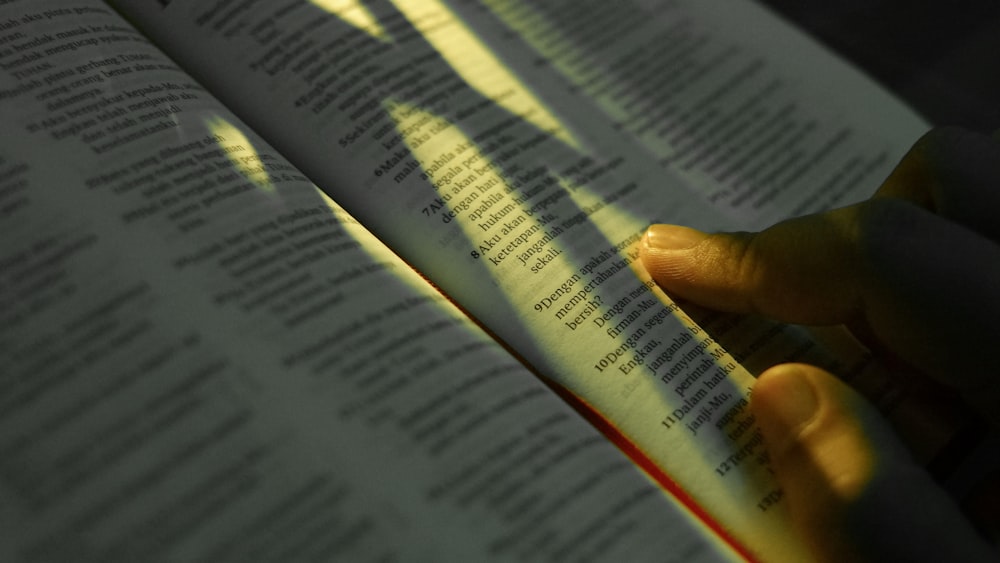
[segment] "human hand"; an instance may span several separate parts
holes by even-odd
[[[787,322],[806,324],[846,324],[865,339],[956,390],[982,416],[1000,428],[1000,378],[996,377],[995,347],[1000,306],[1000,146],[990,138],[954,129],[933,130],[915,145],[871,200],[845,208],[782,222],[759,233],[706,234],[682,227],[652,226],[645,240],[642,259],[653,278],[671,294],[719,310],[759,314]],[[900,447],[870,406],[831,375],[811,366],[785,365],[764,372],[755,385],[752,403],[794,518],[820,558],[832,560],[974,561],[991,555],[949,500]]]

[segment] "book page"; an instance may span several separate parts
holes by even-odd
[[[760,436],[746,410],[753,377],[743,367],[777,359],[812,360],[818,344],[783,326],[755,326],[743,319],[683,309],[658,290],[636,262],[639,238],[650,221],[678,222],[706,229],[739,228],[868,196],[925,125],[882,91],[751,3],[729,2],[715,12],[691,2],[488,2],[400,1],[382,3],[314,0],[242,8],[226,2],[173,1],[166,7],[138,0],[114,2],[354,215],[549,378],[572,391],[609,420],[746,544],[766,558],[803,559],[802,547],[794,542]],[[843,371],[864,370],[864,357],[844,359]]]
[[[897,156],[896,142],[907,146],[928,127],[913,112],[799,32],[765,12],[758,4],[740,1],[642,0],[628,4],[591,5],[584,15],[572,14],[573,2],[487,2],[508,29],[515,30],[537,54],[534,74],[557,74],[575,95],[598,107],[598,116],[637,144],[662,168],[674,171],[728,217],[731,226],[762,227],[782,218],[819,211],[867,197]]]
[[[0,117],[6,128],[0,139],[0,561],[442,561],[603,559],[653,561],[731,561],[736,555],[514,359],[119,16],[99,1],[26,0],[0,5]]]

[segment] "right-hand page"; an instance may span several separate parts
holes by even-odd
[[[752,378],[744,368],[769,358],[809,359],[819,348],[788,329],[698,313],[698,325],[650,281],[636,261],[641,234],[650,222],[674,222],[708,229],[753,227],[781,217],[867,197],[926,125],[875,85],[751,2],[447,2],[439,0],[400,0],[390,3],[314,0],[235,9],[228,2],[116,0],[116,4],[233,109],[378,236],[516,350],[542,374],[564,386],[604,416],[722,524],[765,559],[802,560],[760,439],[746,408]]]
[[[541,55],[546,70],[562,76],[576,95],[599,108],[599,115],[643,148],[658,165],[677,174],[731,220],[730,226],[764,226],[778,219],[818,211],[868,197],[900,154],[928,127],[918,116],[866,77],[757,4],[743,1],[639,0],[633,3],[589,3],[585,11],[575,2],[491,2],[497,14]],[[683,218],[667,216],[669,220],[685,222]]]

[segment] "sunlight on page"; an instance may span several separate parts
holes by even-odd
[[[697,436],[700,428],[713,418],[703,405],[698,411],[693,405],[703,403],[710,393],[706,388],[700,388],[682,401],[671,395],[664,395],[660,387],[683,385],[671,372],[664,373],[658,380],[636,375],[646,368],[658,369],[666,362],[684,365],[702,358],[703,351],[710,353],[712,360],[694,369],[687,377],[692,379],[699,378],[710,370],[720,368],[713,387],[726,392],[740,392],[736,385],[750,386],[754,378],[664,292],[656,284],[638,259],[640,242],[622,250],[624,254],[634,259],[627,266],[648,291],[639,286],[626,297],[632,301],[655,297],[690,334],[682,334],[654,358],[636,357],[610,360],[607,368],[634,377],[624,393],[663,398],[663,412],[668,413],[660,423],[668,429],[674,427],[683,428],[693,436]],[[581,221],[585,218],[609,240],[615,240],[617,234],[606,227],[609,225],[633,225],[636,229],[645,228],[642,219],[617,206],[613,202],[568,178],[560,177],[560,184],[580,210]],[[642,351],[640,342],[654,329],[650,326],[633,328],[623,321],[612,326],[611,321],[605,325],[605,331],[618,345],[632,351]],[[721,426],[735,443],[751,425],[743,420],[732,420]],[[694,351],[680,354],[680,350],[690,339],[697,343]],[[610,309],[623,305],[624,297],[616,303],[605,303],[599,308]],[[700,446],[695,448],[693,455],[700,452]],[[733,426],[742,426],[736,433]],[[718,380],[723,374],[726,380]]]
[[[328,208],[340,226],[351,233],[351,239],[348,245],[354,245],[356,241],[364,244],[357,245],[356,252],[365,254],[372,259],[363,267],[364,273],[369,273],[382,270],[392,271],[394,280],[420,293],[425,292],[427,288],[427,281],[419,275],[416,271],[409,268],[399,268],[399,257],[381,241],[373,236],[361,223],[340,206],[323,191],[314,186],[316,194]]]
[[[250,141],[242,131],[225,119],[219,116],[214,116],[206,121],[207,130],[214,136],[218,145],[227,155],[230,161],[243,176],[250,180],[264,192],[273,194],[276,190],[267,171],[266,165]]]
[[[387,34],[370,10],[358,0],[311,0],[313,5],[335,15],[344,21],[367,33],[374,38],[383,41],[387,41]]]
[[[393,0],[394,4],[411,22],[457,73],[474,89],[500,106],[530,122],[541,130],[550,132],[569,146],[579,149],[580,143],[563,128],[558,119],[537,96],[533,95],[528,85],[515,75],[469,29],[454,12],[439,0]]]
[[[490,220],[485,212],[501,212],[497,217],[513,220],[508,225],[501,227],[510,231],[538,230],[531,227],[540,227],[536,221],[517,219],[517,215],[508,215],[518,204],[512,196],[513,189],[504,178],[500,164],[492,161],[463,131],[444,118],[418,106],[388,98],[382,102],[412,153],[422,164],[421,177],[437,190],[440,204],[449,208],[470,241],[477,242],[497,224],[498,220]],[[460,221],[459,214],[477,208],[479,212],[472,214],[473,219]],[[471,171],[449,164],[463,162],[473,163],[477,168]],[[452,152],[442,156],[440,147],[459,147]],[[433,137],[426,134],[425,129],[433,130]],[[477,220],[481,220],[482,226],[477,226]]]
[[[580,244],[570,245],[558,239],[564,231],[551,214],[531,212],[503,172],[502,163],[492,161],[462,130],[423,108],[387,99],[386,105],[414,156],[423,164],[422,176],[437,189],[439,200],[484,262],[484,267],[503,287],[508,306],[496,302],[497,309],[509,309],[518,319],[518,326],[549,352],[545,372],[569,377],[578,397],[615,396],[619,407],[631,406],[618,416],[619,427],[643,428],[647,443],[661,443],[659,450],[644,452],[663,467],[676,467],[694,481],[714,479],[729,471],[729,466],[720,466],[718,460],[730,457],[734,442],[744,442],[746,389],[753,378],[651,282],[637,260],[638,252],[634,243],[617,254],[611,252],[601,264],[584,264]],[[623,231],[642,232],[639,219],[565,178],[560,187],[569,193],[583,219],[599,225],[593,245],[621,239]],[[758,472],[733,472],[726,478],[731,487],[709,493],[727,506],[745,501],[745,490],[761,490],[758,480],[767,477]],[[552,280],[568,280],[561,287],[574,289],[560,298],[547,322],[542,322],[530,307],[515,305],[534,302],[551,293]],[[592,369],[582,369],[581,350],[609,350]],[[574,331],[576,341],[567,341],[564,323],[602,329]],[[726,405],[736,405],[733,414],[720,423],[712,413]],[[475,173],[453,164],[468,159],[483,162]],[[544,277],[523,277],[532,264],[544,266]],[[442,159],[441,146],[460,147],[461,154]],[[650,412],[662,413],[658,424],[639,418]],[[660,377],[649,377],[652,363],[663,366]],[[436,129],[433,139],[423,138],[422,126]],[[744,424],[734,438],[733,424]],[[660,311],[651,319],[648,311]]]

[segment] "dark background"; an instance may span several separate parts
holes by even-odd
[[[1000,129],[1000,0],[985,1],[853,0],[760,0],[792,21],[889,88],[935,125],[959,125],[985,132]]]

